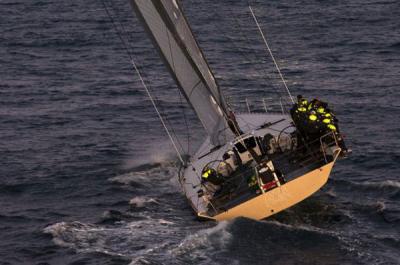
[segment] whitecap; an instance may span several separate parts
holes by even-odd
[[[132,198],[129,202],[130,205],[136,207],[141,208],[145,206],[147,204],[159,204],[159,203],[156,199],[152,198],[148,198],[144,196],[137,196],[133,198]]]
[[[222,248],[228,244],[232,238],[232,234],[228,230],[231,221],[221,221],[216,226],[209,228],[200,230],[193,234],[191,234],[184,238],[178,246],[170,250],[170,254],[174,256],[178,256],[190,253],[191,256],[199,257],[204,255],[207,251],[203,251],[211,246],[214,248],[217,247]]]
[[[175,223],[164,219],[158,219],[147,218],[137,221],[120,223],[119,225],[111,227],[101,225],[87,224],[79,222],[62,222],[51,225],[45,228],[42,232],[53,235],[53,242],[58,246],[71,248],[78,252],[99,253],[115,256],[120,256],[129,258],[138,257],[143,257],[155,251],[162,249],[171,244],[170,239],[171,235],[176,234],[178,228],[174,227]]]

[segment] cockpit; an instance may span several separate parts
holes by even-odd
[[[254,194],[265,192],[279,186],[285,182],[284,178],[279,169],[275,168],[274,164],[271,159],[273,152],[277,150],[275,137],[268,133],[263,137],[252,134],[238,136],[230,145],[231,147],[222,155],[222,159],[218,159],[210,162],[205,165],[202,172],[211,172],[211,178],[209,174],[202,174],[202,181],[203,188],[199,195],[207,202],[211,202],[215,205],[225,202],[227,196],[239,196],[239,194],[247,193]]]
[[[257,159],[253,156],[255,155],[258,157],[262,155],[263,153],[263,149],[261,145],[261,142],[260,137],[257,137],[253,135],[249,135],[242,138],[240,138],[235,141],[232,145],[233,145],[233,149],[238,155],[242,164],[245,164],[252,160]]]

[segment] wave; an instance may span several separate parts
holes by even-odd
[[[134,218],[134,217],[132,214],[126,213],[121,212],[117,210],[107,210],[102,214],[101,221],[98,223],[103,224],[108,224],[106,223],[115,224],[121,222],[125,220],[130,220]]]
[[[176,163],[176,154],[172,152],[169,142],[164,141],[162,142],[154,140],[146,143],[146,149],[141,151],[139,156],[136,155],[130,158],[126,159],[123,162],[122,168],[125,170],[137,171],[146,170],[150,168],[167,165],[167,164]],[[131,148],[136,151],[137,145]]]
[[[31,183],[8,183],[0,184],[0,192],[5,193],[14,194],[23,193],[35,186],[38,184],[34,182],[29,182]]]
[[[380,200],[374,201],[369,200],[360,202],[351,201],[351,203],[347,202],[343,204],[343,208],[348,208],[347,210],[351,212],[355,215],[359,215],[361,213],[364,218],[374,218],[376,223],[379,220],[384,221],[384,223],[380,222],[381,225],[385,223],[396,223],[400,222],[400,208],[397,204],[397,201],[394,202],[381,199]],[[353,218],[353,221],[359,221],[355,218]]]
[[[138,187],[145,185],[143,184],[148,182],[148,174],[147,174],[140,172],[130,172],[124,174],[113,177],[108,179],[108,181],[121,184]]]
[[[156,199],[152,198],[148,198],[144,196],[137,196],[133,198],[129,201],[129,204],[133,207],[138,208],[142,208],[146,206],[146,205],[153,204],[159,205],[160,204]]]
[[[387,202],[379,201],[373,205],[376,207],[376,212],[381,215],[384,221],[388,223],[396,223],[400,222],[400,206],[399,208],[396,202],[393,206],[390,202]]]
[[[215,253],[216,248],[222,250],[232,240],[232,236],[228,230],[230,222],[221,222],[217,224],[210,222],[205,223],[196,221],[181,223],[179,218],[175,219],[152,218],[144,213],[140,215],[136,215],[134,222],[125,215],[125,219],[114,223],[112,226],[103,224],[90,224],[79,222],[60,222],[46,227],[42,232],[49,234],[53,237],[53,241],[57,246],[69,248],[79,253],[97,253],[129,259],[132,264],[168,264],[170,260],[172,263],[185,264],[208,260],[211,264],[213,261],[209,253]],[[116,211],[111,214],[120,215],[120,213]],[[191,231],[197,231],[195,234]]]
[[[370,180],[366,181],[354,181],[338,179],[332,179],[332,182],[339,185],[344,186],[351,186],[358,189],[370,191],[379,191],[393,193],[400,192],[400,181],[396,180],[371,181]]]
[[[0,214],[0,220],[3,224],[4,225],[6,223],[14,224],[21,223],[25,223],[33,220],[31,219],[33,218],[23,215],[12,215]],[[39,220],[42,221],[45,219],[39,218],[35,218],[35,220]]]
[[[399,49],[400,47],[400,42],[395,42],[397,43],[394,43],[389,46],[390,48],[394,48]]]
[[[172,228],[176,223],[162,219],[158,219],[144,218],[146,219],[129,222],[121,222],[120,224],[111,227],[102,225],[89,224],[78,222],[62,222],[51,225],[47,227],[43,230],[44,233],[52,235],[54,243],[59,246],[73,249],[77,252],[88,253],[100,253],[113,256],[118,256],[130,258],[146,254],[164,246],[166,241],[163,235],[170,235],[169,229],[176,231]]]
[[[136,186],[145,186],[151,184],[152,186],[155,182],[162,181],[168,181],[177,175],[177,168],[173,163],[169,162],[165,162],[163,163],[143,164],[132,169],[129,172],[107,179],[111,182],[127,185]]]
[[[256,221],[243,218],[239,218],[232,222],[228,229],[228,233],[232,234],[232,238],[224,250],[224,255],[229,256],[237,261],[241,264],[253,263],[255,261],[268,261],[268,264],[314,264],[321,263],[325,264],[354,263],[359,259],[358,253],[362,253],[362,248],[357,239],[353,234],[342,231],[329,228],[322,228],[307,224],[290,224],[273,220]]]
[[[177,247],[171,250],[171,254],[178,256],[183,254],[197,250],[200,248],[210,246],[209,242],[213,236],[218,235],[216,239],[218,244],[222,246],[226,245],[232,238],[232,234],[228,230],[230,223],[229,221],[221,221],[216,226],[209,228],[201,230],[193,234],[189,235],[185,238],[182,241]],[[215,247],[214,243],[212,247]]]
[[[368,181],[357,184],[365,187],[377,188],[379,189],[386,188],[392,188],[400,190],[400,181],[392,180],[386,180],[384,181],[378,182],[374,182]]]
[[[332,200],[336,200],[336,195],[331,195],[336,193],[329,189],[327,193],[321,192],[306,200],[292,207],[269,218],[268,220],[287,224],[295,226],[298,225],[309,225],[314,227],[327,228],[336,225],[341,224],[343,225],[352,223],[355,217],[352,214],[350,210],[338,204]]]
[[[395,248],[400,249],[400,239],[397,237],[393,235],[384,235],[374,234],[376,235],[372,235],[372,238],[383,243],[391,246]]]

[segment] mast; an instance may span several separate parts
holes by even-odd
[[[160,54],[177,85],[193,108],[210,138],[212,145],[221,145],[233,138],[232,134],[228,127],[228,117],[227,106],[219,87],[211,70],[196,40],[184,15],[180,4],[178,0],[130,0],[132,6]]]

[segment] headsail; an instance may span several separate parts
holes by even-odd
[[[226,119],[227,115],[225,102],[214,77],[193,35],[185,17],[182,12],[181,6],[177,0],[131,0],[131,4],[144,25],[159,51],[174,79],[188,101],[194,109],[196,113],[210,137],[211,141],[215,146],[225,142],[232,136],[228,127]]]

